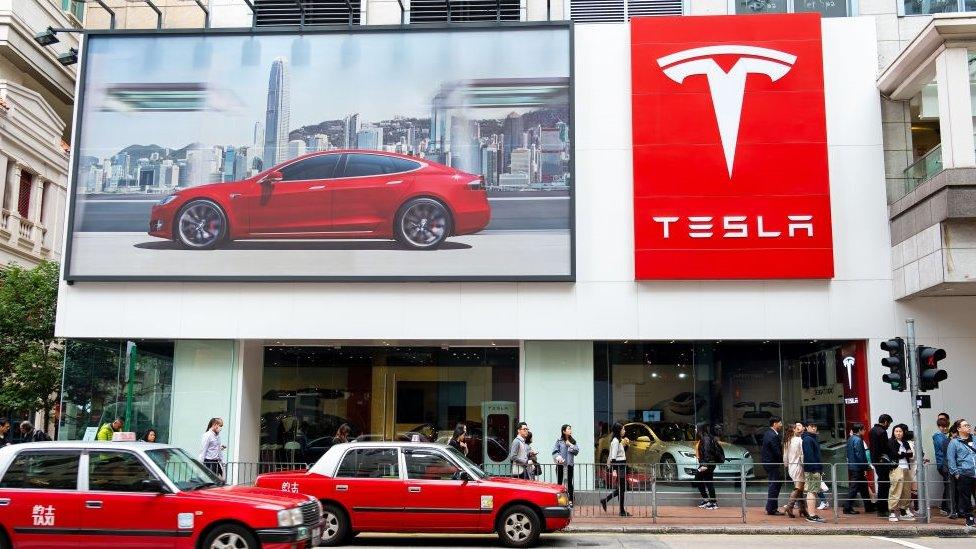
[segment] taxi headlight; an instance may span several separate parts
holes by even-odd
[[[163,206],[171,202],[177,198],[177,194],[172,194],[163,198],[157,202],[158,207],[159,206]]]
[[[277,515],[279,527],[289,527],[301,525],[303,521],[302,511],[298,508],[292,508],[278,511]]]
[[[561,506],[567,506],[570,504],[570,500],[569,495],[565,492],[560,492],[557,496],[557,504]]]

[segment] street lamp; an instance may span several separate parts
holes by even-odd
[[[46,30],[39,33],[35,34],[34,39],[39,45],[46,47],[59,42],[59,39],[57,38],[55,30],[49,26]]]
[[[58,62],[64,66],[68,66],[74,64],[78,62],[78,50],[75,48],[70,48],[67,53],[62,53],[57,55]]]

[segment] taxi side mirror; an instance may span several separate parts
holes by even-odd
[[[266,185],[272,185],[283,180],[283,174],[279,171],[275,171],[268,174],[261,180],[261,184]]]
[[[164,486],[160,480],[156,479],[145,479],[141,481],[141,491],[149,493],[169,493],[169,490]]]
[[[454,480],[460,480],[466,482],[467,482],[472,480],[469,474],[465,471],[462,470],[457,472],[454,475]]]

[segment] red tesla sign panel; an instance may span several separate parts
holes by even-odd
[[[832,278],[833,264],[820,17],[816,14],[635,18],[631,20],[635,214],[635,279],[733,279]]]

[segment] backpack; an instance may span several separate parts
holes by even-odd
[[[717,464],[721,464],[725,462],[726,457],[723,449],[717,439],[716,439],[712,447],[710,459],[711,462]]]

